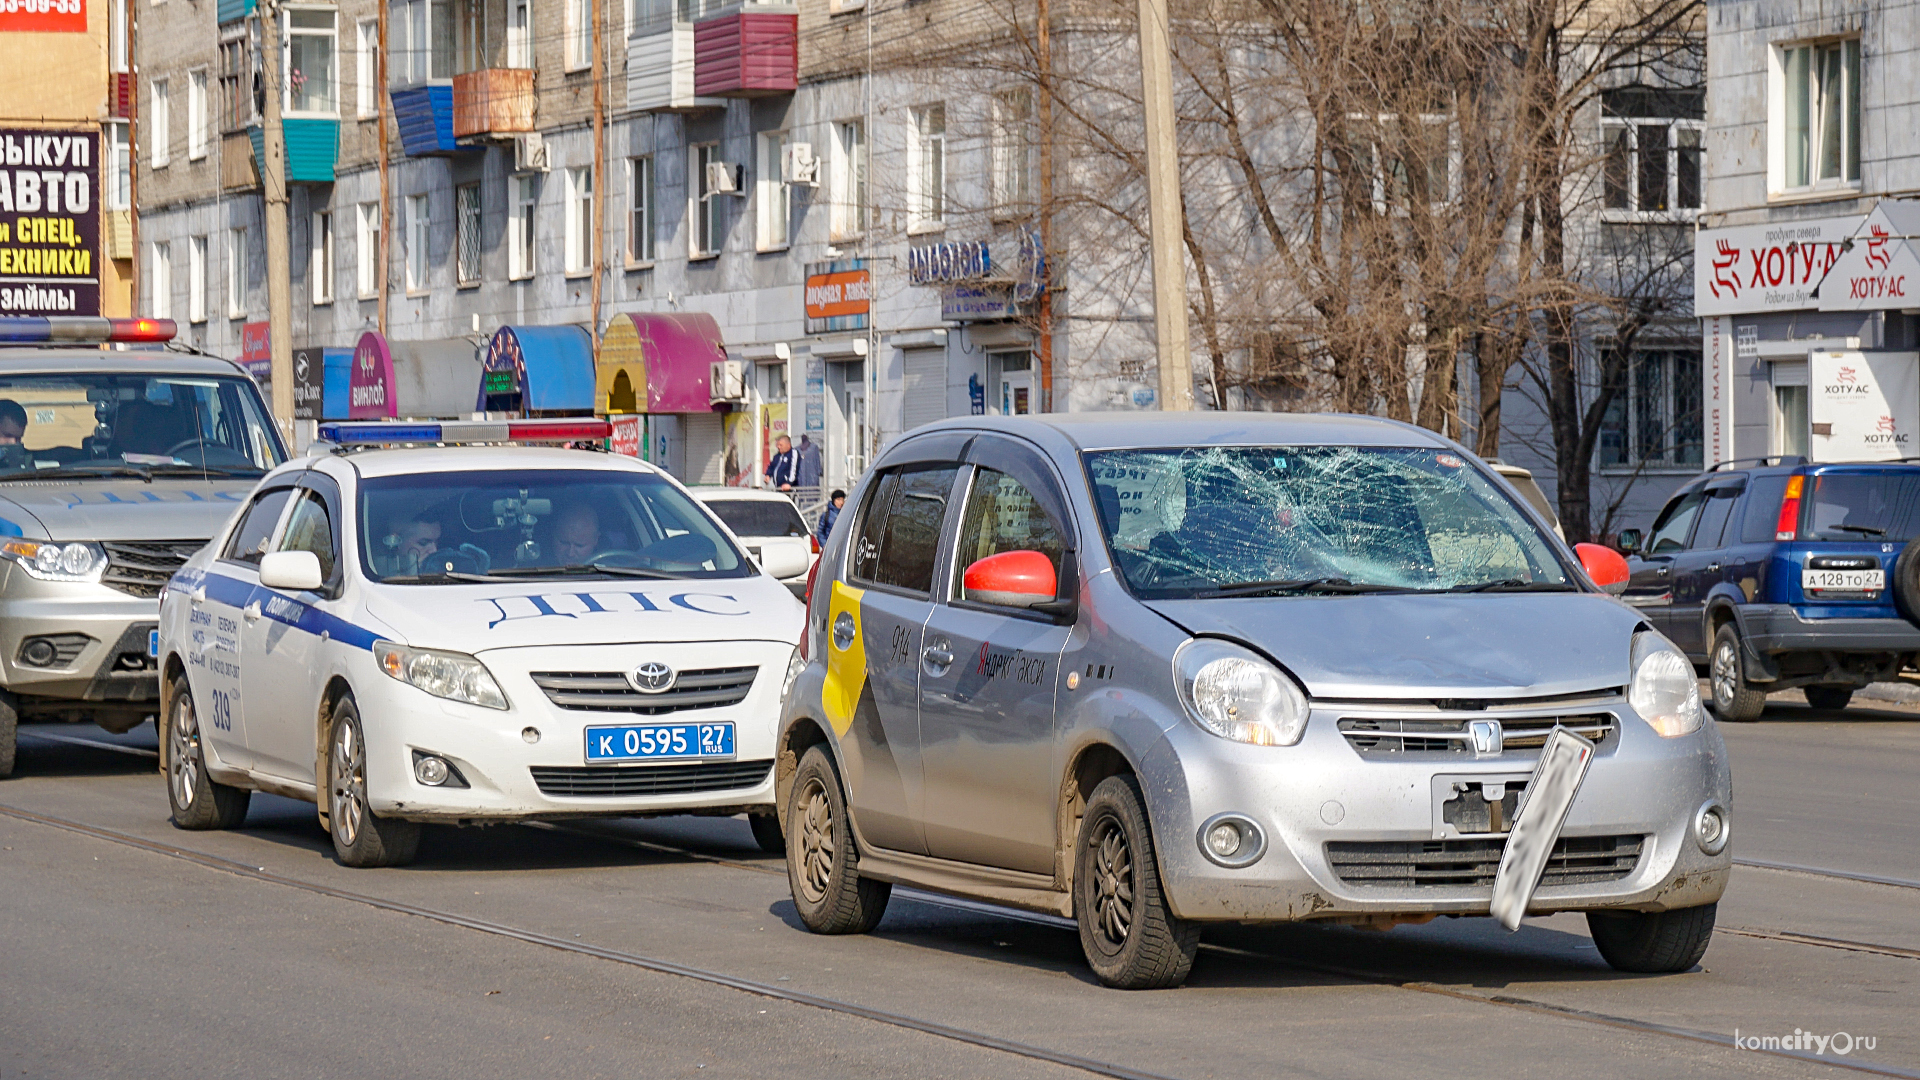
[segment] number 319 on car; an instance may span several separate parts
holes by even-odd
[[[649,759],[701,759],[734,757],[735,751],[734,727],[732,723],[647,725],[591,727],[586,730],[586,760],[591,763]]]

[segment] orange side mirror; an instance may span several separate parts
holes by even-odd
[[[1013,550],[986,557],[969,564],[963,575],[963,590],[967,599],[1003,606],[1030,608],[1053,601],[1057,593],[1057,576],[1051,560],[1040,552],[1029,550]]]
[[[1624,592],[1630,577],[1630,571],[1626,560],[1620,553],[1601,545],[1590,543],[1580,543],[1573,546],[1588,577],[1598,586],[1610,594],[1618,595]]]

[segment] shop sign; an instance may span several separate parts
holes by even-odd
[[[325,369],[325,350],[321,348],[304,348],[292,351],[292,362],[294,381],[294,420],[323,420]]]
[[[993,264],[988,244],[980,241],[932,243],[909,249],[907,263],[908,277],[911,284],[921,286],[985,278],[992,276]]]
[[[1840,257],[1842,246],[1861,225],[1862,217],[1843,217],[1699,231],[1696,235],[1695,274],[1695,314],[1702,317],[1732,314],[1809,309],[1817,305],[1812,291],[1823,282]]]
[[[92,131],[0,130],[0,315],[99,315],[99,253],[100,249],[98,133]],[[37,29],[8,22],[18,18],[20,0],[0,0],[0,30]],[[78,29],[85,29],[83,8]]]
[[[1915,432],[1920,430],[1920,355],[1909,353],[1842,351],[1816,351],[1808,355],[1810,450],[1815,461],[1895,460],[1915,455]]]
[[[1920,257],[1911,246],[1913,237],[1920,232],[1920,201],[1883,200],[1875,207],[1838,257],[1820,290],[1819,309],[1825,311],[1856,311],[1920,307]]]
[[[0,0],[0,32],[63,32],[84,33],[87,29],[87,14],[85,0]]]
[[[490,395],[515,393],[518,389],[514,371],[488,371],[484,373],[482,379],[483,393]]]
[[[871,308],[871,276],[865,260],[837,260],[828,262],[808,264],[803,297],[807,333],[812,334],[865,329]]]
[[[611,420],[611,451],[615,454],[637,458],[641,456],[644,433],[642,416],[629,414],[613,416]]]
[[[393,399],[393,362],[387,340],[379,333],[370,331],[362,334],[355,348],[349,379],[349,420],[369,420],[386,419],[396,416]]]
[[[1006,319],[1014,317],[1018,314],[1013,302],[1012,288],[1005,284],[976,284],[969,283],[951,285],[942,291],[942,321],[961,322]]]

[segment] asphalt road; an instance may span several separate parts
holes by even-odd
[[[743,820],[679,819],[429,831],[415,867],[364,872],[338,867],[308,805],[257,795],[244,830],[186,834],[169,826],[149,728],[116,737],[85,727],[25,727],[16,778],[0,783],[0,1073],[7,1077],[1087,1077],[1585,1077],[1920,1075],[1920,710],[1855,708],[1833,714],[1777,703],[1757,724],[1725,726],[1735,765],[1734,853],[1743,861],[1909,881],[1912,888],[1745,864],[1738,867],[1703,967],[1675,977],[1619,976],[1601,962],[1578,915],[1529,920],[1513,935],[1480,918],[1376,932],[1304,926],[1210,930],[1190,983],[1182,990],[1131,994],[1101,989],[1085,970],[1073,931],[1055,921],[899,891],[874,935],[821,939],[799,928],[780,863],[757,852]],[[1734,1049],[1732,1038],[1795,1032],[1874,1038],[1847,1054]]]

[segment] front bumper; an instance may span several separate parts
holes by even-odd
[[[782,689],[793,647],[782,642],[725,642],[502,649],[480,654],[512,705],[503,711],[445,701],[373,671],[354,686],[368,746],[368,800],[376,813],[416,820],[470,822],[691,813],[729,813],[772,807],[774,744]],[[535,672],[599,673],[628,671],[648,660],[662,661],[678,671],[754,667],[750,689],[735,703],[647,715],[559,707],[532,679]],[[735,753],[731,759],[588,765],[585,759],[588,727],[723,722],[734,723]],[[415,750],[446,758],[469,787],[426,786],[413,777]],[[540,734],[531,744],[522,734],[529,727]]]
[[[1900,618],[1851,618],[1805,619],[1790,605],[1746,605],[1740,611],[1741,629],[1747,642],[1753,650],[1762,655],[1798,651],[1830,651],[1847,653],[1920,652],[1920,628]]]
[[[0,581],[0,680],[8,691],[25,697],[68,700],[77,703],[158,703],[158,673],[148,658],[148,635],[158,624],[158,600],[130,595],[95,583],[39,581],[9,565]],[[24,663],[21,649],[30,638],[49,637],[70,641],[75,634],[87,639],[76,651],[45,667]]]
[[[1489,758],[1408,754],[1398,761],[1362,757],[1335,726],[1340,718],[1387,710],[1317,707],[1305,738],[1295,747],[1269,748],[1230,743],[1187,724],[1176,725],[1141,764],[1167,895],[1176,915],[1201,920],[1369,919],[1397,915],[1488,915],[1492,897],[1491,876],[1504,835],[1454,835],[1440,823],[1438,788],[1454,779],[1523,783],[1535,766],[1538,750],[1511,751]],[[1730,809],[1731,787],[1724,746],[1711,718],[1693,735],[1663,740],[1621,702],[1584,713],[1613,712],[1616,728],[1600,745],[1560,835],[1578,847],[1636,842],[1639,855],[1609,879],[1553,885],[1553,864],[1531,901],[1529,914],[1591,909],[1666,910],[1715,902],[1724,890],[1731,864],[1730,846],[1710,856],[1693,840],[1694,816],[1709,801]],[[1355,871],[1353,860],[1391,851],[1455,852],[1478,846],[1485,878],[1463,885],[1459,874],[1439,883],[1371,882]],[[1269,837],[1265,854],[1244,869],[1222,868],[1201,855],[1197,835],[1202,822],[1221,812],[1245,815],[1259,824]],[[1475,861],[1463,854],[1451,870]],[[1344,855],[1330,855],[1331,844],[1343,845]]]

